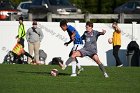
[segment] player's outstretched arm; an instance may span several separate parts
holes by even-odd
[[[104,35],[106,32],[106,30],[102,29],[102,32],[99,32],[100,35]]]

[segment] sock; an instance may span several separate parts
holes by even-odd
[[[104,64],[99,64],[99,66],[100,70],[104,73],[106,73],[106,71],[103,65]]]
[[[76,64],[79,70],[81,67],[81,66],[78,61],[77,58],[75,58]]]
[[[31,58],[32,60],[33,58],[29,53],[25,52],[24,55],[26,55],[26,56]]]
[[[76,74],[76,61],[72,61],[72,74]]]
[[[71,57],[69,57],[65,64],[66,64],[66,68],[73,60],[73,58]]]

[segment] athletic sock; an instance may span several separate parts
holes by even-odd
[[[76,64],[79,70],[81,67],[81,66],[78,61],[77,58],[75,58]]]
[[[72,74],[76,74],[76,61],[72,61]]]
[[[103,65],[104,64],[99,64],[99,66],[100,70],[104,73],[106,73],[106,71]]]
[[[65,64],[66,64],[67,67],[73,60],[73,58],[71,57],[69,57]]]

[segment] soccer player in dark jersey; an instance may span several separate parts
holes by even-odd
[[[91,22],[87,22],[86,25],[86,30],[82,36],[82,40],[86,41],[85,42],[84,47],[82,49],[74,51],[71,56],[67,61],[68,62],[72,62],[74,61],[76,57],[82,57],[87,56],[94,60],[96,62],[103,73],[104,77],[107,77],[105,78],[109,77],[105,70],[105,69],[103,65],[99,59],[99,58],[97,54],[97,40],[100,35],[103,35],[107,32],[104,30],[101,32],[99,32],[95,30],[93,30],[93,23]]]
[[[61,27],[63,31],[67,31],[68,34],[70,38],[70,41],[63,44],[67,46],[72,42],[74,43],[73,49],[72,47],[70,54],[69,55],[70,58],[72,55],[73,51],[76,51],[77,49],[81,49],[83,45],[83,42],[78,32],[73,26],[69,25],[67,25],[67,21],[66,20],[62,20],[60,23],[60,27]],[[77,58],[74,59],[76,60],[72,62],[72,73],[71,76],[76,76],[78,73],[79,75],[82,70],[83,72],[83,69],[78,62]],[[71,62],[68,62],[68,60],[62,68],[64,70]],[[76,75],[76,72],[76,63],[78,67],[78,71]]]

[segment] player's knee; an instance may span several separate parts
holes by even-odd
[[[76,52],[73,52],[71,57],[74,58],[76,58],[77,54],[76,56]]]
[[[99,59],[98,55],[94,55],[92,58],[94,61],[98,62],[99,60]]]
[[[75,55],[73,53],[71,57],[74,58],[75,58]]]

